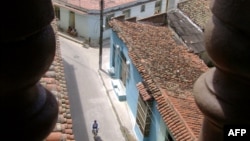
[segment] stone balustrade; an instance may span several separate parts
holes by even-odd
[[[54,32],[50,24],[54,17],[52,4],[50,0],[35,0],[37,1],[29,0],[24,1],[16,0],[6,1],[3,6],[7,6],[10,12],[6,12],[6,8],[2,8],[1,10],[3,14],[2,17],[4,21],[0,23],[1,30],[0,35],[0,91],[0,104],[1,118],[0,116],[2,130],[0,134],[1,135],[1,140],[8,140],[15,141],[19,140],[32,141],[40,141],[46,138],[53,129],[56,123],[58,114],[58,105],[54,95],[39,84],[40,79],[49,68],[55,56],[55,37]]]
[[[223,129],[224,125],[233,124],[250,124],[250,118],[249,109],[250,97],[248,88],[250,87],[250,64],[249,66],[250,58],[250,49],[249,42],[250,26],[249,28],[250,20],[250,14],[248,9],[250,5],[250,1],[244,0],[213,0],[211,4],[211,10],[213,15],[206,27],[205,33],[206,49],[216,67],[203,74],[195,83],[194,90],[195,99],[198,106],[205,116],[199,140],[202,141],[223,141]]]

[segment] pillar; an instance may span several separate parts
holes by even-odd
[[[57,120],[58,108],[57,102],[53,94],[44,88],[39,84],[39,80],[48,69],[54,59],[55,51],[55,36],[52,28],[50,24],[54,17],[52,4],[50,0],[13,0],[4,2],[0,10],[1,14],[0,33],[0,110],[1,114],[0,118],[1,124],[1,140],[10,140],[41,141],[46,138],[51,131],[52,131]]]
[[[194,94],[196,102],[198,106],[204,115],[204,119],[199,140],[200,141],[223,141],[223,126],[229,124],[250,124],[250,94],[249,96],[250,88],[250,43],[249,39],[250,31],[250,13],[249,11],[250,1],[244,0],[213,0],[211,3],[211,10],[213,14],[209,22],[206,27],[205,34],[206,49],[214,64],[216,67],[211,69],[200,77],[196,82],[194,86]]]

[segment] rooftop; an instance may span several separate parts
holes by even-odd
[[[190,50],[192,50],[196,55],[205,51],[205,46],[203,32],[198,29],[194,24],[178,10],[168,12],[169,24],[182,40],[187,46]]]
[[[185,140],[193,140],[197,138],[200,130],[203,116],[195,104],[192,92],[194,83],[201,74],[205,72],[208,68],[199,57],[191,53],[189,53],[186,47],[177,44],[173,38],[173,31],[166,27],[154,26],[145,24],[128,22],[126,21],[122,22],[114,19],[110,23],[113,29],[124,42],[127,46],[129,51],[129,56],[143,78],[143,83],[148,89],[149,94],[155,99],[158,104],[157,107],[163,119],[176,140],[180,141]],[[142,84],[137,84],[142,92]],[[148,99],[147,93],[145,94],[143,99]]]
[[[59,104],[59,113],[57,123],[54,129],[50,134],[45,140],[46,141],[58,141],[60,140],[75,141],[72,129],[72,121],[70,111],[70,106],[68,98],[68,96],[64,74],[64,69],[61,55],[59,41],[57,33],[57,29],[55,21],[53,21],[51,25],[54,29],[56,34],[56,54],[52,63],[49,69],[44,75],[41,79],[40,82],[44,87],[54,94]]]
[[[188,0],[184,2],[178,4],[178,8],[184,13],[195,23],[202,29],[205,29],[205,26],[209,18],[212,14],[210,8],[209,10],[209,6],[210,0]]]
[[[74,6],[82,8],[88,10],[100,10],[100,0],[66,0],[66,4],[67,3]],[[129,3],[133,2],[137,2],[139,0],[105,0],[104,3],[104,7],[105,9],[108,8],[114,7]]]

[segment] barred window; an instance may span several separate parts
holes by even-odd
[[[120,54],[121,64],[120,75],[120,79],[122,82],[125,87],[126,85],[126,81],[128,77],[129,71],[129,70],[126,58],[123,53]]]
[[[123,13],[125,16],[125,18],[129,18],[130,16],[130,9],[126,9],[128,10],[124,10]]]
[[[161,5],[162,1],[160,0],[158,1],[156,1],[155,6],[155,14],[159,13],[161,10]]]
[[[145,10],[145,5],[141,5],[141,12],[144,12]]]
[[[60,8],[57,6],[54,7],[55,13],[55,15],[58,20],[60,20]]]
[[[138,100],[137,111],[136,121],[139,126],[139,127],[141,131],[144,136],[148,136],[150,131],[151,119],[150,115],[151,117],[150,107],[152,107],[152,101],[143,101],[143,100],[139,94]]]

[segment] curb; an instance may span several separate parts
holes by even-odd
[[[74,39],[74,38],[64,34],[65,33],[58,32],[58,35],[68,39],[75,42],[80,44],[84,44],[84,41],[80,41],[76,39]]]
[[[74,38],[64,34],[65,33],[62,33],[58,32],[58,35],[62,37],[77,43],[82,45],[82,47],[87,48],[91,47],[83,41],[82,41],[75,39]]]
[[[59,31],[57,32],[59,36],[66,38],[72,41],[80,44],[84,46],[83,47],[87,48],[91,47],[92,48],[98,48],[99,46],[100,45],[96,46],[92,46],[87,43],[85,43],[84,39],[80,40],[79,39],[75,39],[75,38],[68,35],[62,32]],[[103,42],[103,46],[105,46],[107,40],[110,40],[108,39],[104,39]]]

